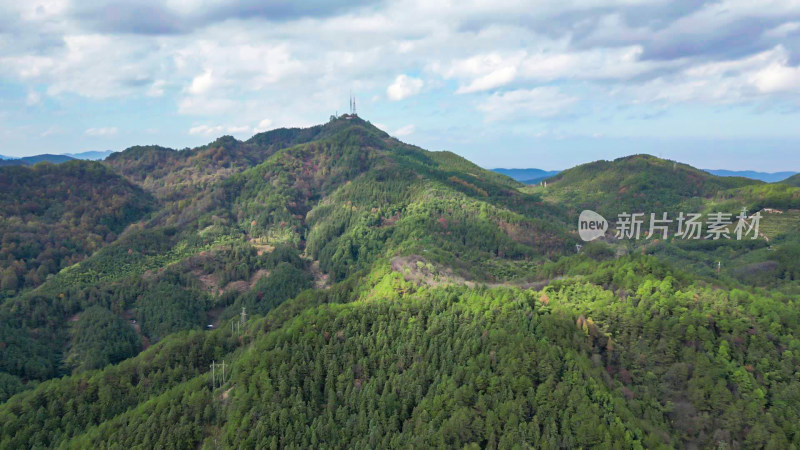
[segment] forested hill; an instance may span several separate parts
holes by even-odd
[[[755,180],[733,177],[720,177],[678,162],[665,160],[648,155],[634,155],[610,161],[599,161],[578,166],[561,172],[548,180],[547,192],[553,201],[568,205],[579,211],[587,208],[611,215],[626,211],[672,211],[680,205],[694,198],[709,199],[722,190],[764,183]]]
[[[25,166],[0,167],[0,234],[2,241],[0,252],[0,290],[10,293],[29,287],[39,286],[48,276],[84,259],[98,249],[115,240],[120,232],[129,224],[140,219],[156,205],[153,199],[141,189],[115,174],[100,163],[73,160],[59,165],[40,163],[30,168]]]
[[[42,284],[5,289],[0,307],[0,448],[398,448],[572,448],[604,446],[612,448],[799,448],[797,419],[800,415],[800,304],[798,221],[791,211],[764,222],[771,241],[625,242],[608,239],[579,246],[571,214],[586,204],[596,208],[681,206],[684,202],[704,208],[794,200],[797,188],[713,176],[683,165],[643,155],[570,169],[546,187],[525,186],[503,175],[482,169],[451,152],[431,152],[399,141],[360,118],[347,115],[311,128],[274,130],[243,141],[226,136],[199,148],[175,150],[154,146],[129,148],[100,163],[66,163],[81,178],[48,194],[46,181],[14,178],[19,191],[3,205],[23,220],[80,222],[57,208],[62,203],[77,211],[105,210],[103,203],[127,198],[141,209],[107,223],[114,224],[91,255],[44,278]],[[78,186],[109,186],[89,195]],[[52,166],[35,166],[30,172],[57,170]],[[33,216],[26,204],[43,204]]]

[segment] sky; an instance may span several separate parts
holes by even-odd
[[[430,150],[451,150],[484,167],[562,169],[586,162],[644,152],[709,169],[800,171],[800,0],[725,0],[710,2],[691,0],[518,0],[400,1],[330,0],[293,1],[147,0],[0,0],[0,154],[10,156],[124,149],[132,145],[157,144],[175,148],[195,147],[227,134],[242,140],[270,128],[324,124],[332,114],[347,112],[350,92],[356,96],[359,115],[400,139]]]

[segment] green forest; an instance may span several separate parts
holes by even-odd
[[[431,152],[400,141],[353,114],[314,127],[272,130],[243,141],[227,136],[197,148],[132,147],[101,161],[0,167],[0,448],[244,448],[620,448],[800,449],[800,189],[793,179],[778,183],[718,177],[677,162],[641,155],[582,165],[560,173],[546,185],[527,186],[447,152]],[[747,240],[615,239],[612,234],[587,244],[579,239],[576,220],[581,210],[592,209],[611,219],[621,212],[739,212],[762,212],[760,235]]]

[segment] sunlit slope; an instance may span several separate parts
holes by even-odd
[[[0,443],[4,446],[57,446],[67,448],[101,448],[112,444],[212,448],[219,445],[241,448],[340,446],[345,447],[398,447],[412,442],[422,447],[501,447],[522,442],[533,447],[586,447],[609,442],[624,448],[663,448],[719,445],[788,448],[800,440],[794,422],[800,400],[800,382],[793,375],[800,343],[794,336],[800,331],[793,298],[710,287],[694,281],[692,274],[673,270],[651,257],[638,256],[603,262],[575,256],[559,281],[541,291],[502,288],[430,287],[416,285],[382,265],[358,283],[347,282],[324,291],[308,290],[261,318],[252,319],[240,334],[225,327],[218,331],[175,335],[130,361],[97,372],[47,382],[0,405]],[[210,361],[226,361],[226,379],[223,385],[218,365],[212,388]]]

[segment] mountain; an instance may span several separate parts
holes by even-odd
[[[540,169],[530,168],[532,169],[512,169],[499,168],[495,169],[491,169],[495,172],[503,174],[510,177],[515,180],[527,184],[535,184],[544,179],[557,175],[560,171],[556,170],[552,171],[548,171]]]
[[[752,171],[741,171],[719,170],[703,169],[707,172],[717,176],[736,177],[742,177],[771,183],[778,182],[797,174],[797,172],[777,172],[771,173]]]
[[[193,149],[176,150],[155,146],[135,146],[98,162],[75,161],[59,166],[14,167],[14,190],[1,204],[14,205],[0,215],[12,225],[63,223],[74,227],[101,222],[109,204],[148,206],[110,221],[117,231],[93,239],[92,253],[46,278],[41,285],[3,292],[0,322],[0,448],[219,448],[396,448],[617,447],[624,448],[790,447],[797,444],[796,416],[800,401],[797,299],[800,292],[800,240],[788,211],[772,224],[770,241],[625,242],[611,239],[585,244],[578,254],[574,211],[584,204],[612,212],[618,199],[625,207],[712,207],[739,197],[771,202],[774,185],[743,179],[718,177],[684,165],[644,155],[589,164],[561,172],[549,186],[527,186],[448,152],[431,152],[399,141],[356,116],[346,115],[311,128],[274,130],[243,141],[227,136]],[[3,232],[2,240],[25,248],[32,238]],[[32,177],[31,171],[62,171],[59,176]],[[94,193],[76,181],[110,188]],[[793,186],[775,190],[791,200]],[[100,216],[77,217],[82,208]],[[75,244],[56,237],[67,251]]]
[[[762,182],[739,177],[719,177],[683,164],[646,155],[634,155],[610,161],[597,161],[568,169],[549,179],[544,192],[547,199],[554,203],[565,205],[578,212],[583,209],[592,209],[611,217],[622,212],[668,212],[677,211],[681,208],[699,207],[723,190],[761,184]]]
[[[259,270],[282,270],[298,281],[310,273],[309,259],[321,270],[319,277],[335,283],[371,266],[381,258],[396,258],[395,264],[415,275],[419,270],[415,263],[424,260],[425,274],[433,277],[434,265],[451,276],[492,282],[520,274],[515,261],[528,261],[559,252],[570,244],[565,233],[549,222],[560,218],[554,209],[538,205],[539,197],[516,192],[516,182],[480,168],[451,153],[432,153],[401,143],[364,121],[353,117],[308,130],[279,130],[242,142],[226,136],[196,149],[177,151],[159,147],[134,147],[110,156],[104,164],[107,178],[116,180],[115,171],[153,196],[161,206],[146,222],[98,239],[93,256],[60,272],[39,287],[22,293],[19,300],[29,303],[40,296],[65,295],[64,301],[48,301],[40,309],[44,322],[18,316],[30,312],[9,307],[5,313],[55,334],[62,332],[53,317],[71,317],[90,305],[81,300],[90,290],[101,289],[121,297],[126,308],[136,310],[143,337],[154,342],[169,333],[202,324],[208,311],[220,305],[218,297],[223,290],[224,317],[235,314],[242,304],[261,314],[269,310],[254,298],[237,296],[226,287],[257,282]],[[53,376],[62,354],[75,344],[68,335],[56,340],[45,334],[42,368],[34,372],[21,367],[10,372],[17,377],[43,379]],[[172,291],[195,299],[191,308],[181,303],[163,305],[161,297],[127,297],[134,292],[162,292],[168,285]],[[283,254],[276,262],[259,262],[258,253]],[[22,194],[9,190],[10,202]],[[44,191],[44,186],[32,185],[32,192]],[[60,217],[41,206],[47,217]],[[91,200],[75,197],[75,201],[87,203]],[[166,313],[176,317],[164,322]],[[347,205],[343,210],[330,205]],[[142,199],[135,203],[152,204]]]
[[[57,164],[72,160],[73,158],[65,155],[44,154],[40,155],[18,158],[0,160],[0,166],[27,165],[33,165],[40,162],[47,162]]]
[[[90,151],[78,153],[68,153],[65,155],[75,159],[94,160],[103,160],[115,152],[112,150],[108,150],[104,151]]]

